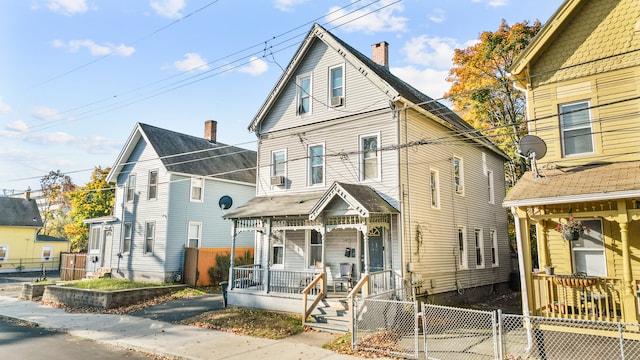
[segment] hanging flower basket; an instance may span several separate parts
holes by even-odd
[[[582,234],[586,231],[588,232],[589,228],[583,224],[581,220],[576,220],[572,217],[565,223],[559,222],[556,228],[557,231],[562,233],[564,238],[569,241],[574,241],[579,239]]]
[[[558,285],[578,287],[585,287],[590,286],[597,285],[599,281],[599,278],[595,277],[579,275],[557,275],[553,278],[552,282]]]
[[[563,235],[565,239],[570,241],[574,241],[579,239],[583,232],[577,231],[563,231]]]

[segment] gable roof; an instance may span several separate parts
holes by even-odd
[[[0,226],[36,227],[42,227],[43,223],[35,200],[29,200],[22,198],[18,198],[0,197]]]
[[[604,164],[599,164],[547,170],[541,170],[542,177],[536,178],[533,172],[527,172],[523,176],[509,192],[503,202],[503,207],[518,206],[530,206],[552,204],[574,203],[580,201],[588,201],[640,197],[640,161]]]
[[[223,218],[227,219],[250,218],[255,218],[275,216],[285,216],[308,215],[313,206],[314,206],[325,192],[310,192],[280,195],[255,197],[244,204],[226,213]]]
[[[369,217],[373,213],[381,213],[385,214],[392,213],[399,213],[399,211],[391,205],[374,190],[370,186],[354,184],[335,182],[325,193],[324,195],[310,211],[310,219],[315,220],[328,206],[335,198],[340,198],[353,210],[357,212],[360,217]]]
[[[315,41],[323,41],[328,47],[341,55],[346,61],[350,63],[375,86],[388,96],[390,101],[403,101],[409,104],[417,105],[417,108],[430,114],[443,125],[457,131],[464,136],[478,142],[504,158],[510,158],[494,144],[488,140],[478,131],[447,107],[423,93],[391,73],[388,68],[375,62],[318,24],[314,24],[289,64],[248,127],[249,131],[255,132],[284,89],[286,85],[295,74],[296,70]]]
[[[113,182],[124,166],[139,140],[143,138],[152,148],[162,162],[167,171],[176,173],[207,177],[254,184],[256,180],[256,170],[257,156],[255,151],[228,145],[217,142],[210,142],[206,139],[180,133],[141,123],[137,123],[135,128],[107,178],[107,182]]]

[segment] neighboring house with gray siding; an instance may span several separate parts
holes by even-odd
[[[393,75],[388,68],[388,44],[384,42],[373,45],[373,61],[318,25],[314,25],[249,126],[259,139],[256,198],[226,214],[226,218],[234,220],[234,235],[257,231],[256,265],[249,273],[244,266],[230,271],[229,303],[234,304],[279,309],[299,310],[300,292],[292,289],[310,278],[324,277],[326,289],[338,289],[341,263],[353,264],[355,283],[366,274],[396,286],[411,284],[422,294],[457,294],[469,289],[508,281],[511,268],[506,213],[501,204],[505,195],[504,164],[508,157],[452,111]]]
[[[205,126],[205,137],[201,138],[179,133],[140,123],[135,127],[107,177],[107,182],[116,184],[114,215],[85,221],[91,225],[89,243],[87,269],[89,273],[105,268],[114,277],[150,281],[175,281],[183,271],[184,247],[215,248],[229,248],[230,222],[222,218],[223,213],[251,199],[255,194],[256,152],[216,142],[216,121],[206,121]],[[241,246],[250,247],[255,246],[253,234],[245,234],[239,241]],[[220,202],[224,196],[226,203],[232,206],[227,209],[221,209]]]

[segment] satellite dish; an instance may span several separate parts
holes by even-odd
[[[231,197],[227,195],[223,195],[219,200],[219,206],[221,209],[222,210],[226,210],[232,207],[233,202]]]
[[[546,144],[540,137],[533,135],[526,135],[520,139],[519,148],[522,154],[528,158],[533,154],[536,160],[542,159],[546,154],[547,148]]]

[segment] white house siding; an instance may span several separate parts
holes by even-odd
[[[121,226],[114,226],[114,233],[112,245],[111,267],[117,276],[128,277],[135,277],[142,280],[159,281],[165,281],[164,270],[166,252],[165,245],[167,222],[166,216],[167,210],[167,199],[169,178],[155,152],[141,138],[132,153],[117,180],[117,187],[114,214],[117,218],[122,219],[121,223],[132,222],[133,226],[133,231],[131,243],[131,251],[127,254],[123,254],[121,258],[117,258],[121,248]],[[128,177],[133,172],[136,176],[136,193],[134,202],[125,202],[124,213],[122,213],[123,189]],[[144,254],[145,232],[145,225],[146,221],[155,221],[155,237],[153,254]],[[157,200],[148,200],[148,180],[149,170],[158,170]]]
[[[410,117],[409,126],[409,141],[423,139],[442,139],[431,144],[421,145],[408,149],[408,164],[403,149],[400,156],[403,184],[409,177],[410,181],[405,188],[407,195],[404,210],[404,224],[405,240],[404,247],[405,261],[413,264],[414,280],[422,280],[424,288],[431,294],[457,290],[461,291],[478,286],[507,281],[510,270],[510,261],[506,212],[501,206],[504,195],[504,171],[502,158],[472,142],[456,140],[446,136],[448,132],[439,124]],[[457,229],[459,225],[466,226],[468,270],[460,270],[457,258]],[[463,159],[464,195],[454,194],[452,160],[455,155]],[[440,209],[432,209],[429,186],[430,168],[439,171]],[[476,269],[474,232],[476,228],[483,229],[485,269]],[[490,229],[496,229],[499,245],[499,267],[492,267]],[[485,162],[488,169],[493,171],[494,185],[494,203],[489,205],[488,198],[487,178],[483,169]],[[423,242],[419,245],[415,234],[419,224]]]
[[[171,188],[169,196],[169,207],[167,229],[167,258],[166,271],[171,272],[181,271],[183,264],[189,222],[202,222],[202,230],[200,248],[231,248],[231,222],[222,218],[224,212],[219,208],[218,201],[224,195],[229,195],[233,201],[233,208],[244,203],[253,197],[255,192],[253,186],[225,181],[208,179],[205,180],[203,202],[190,202],[191,177],[173,174],[171,178]],[[236,239],[236,247],[254,247],[254,235],[246,232],[238,235]]]

